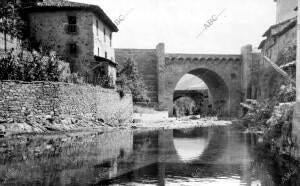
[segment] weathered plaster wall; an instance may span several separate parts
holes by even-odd
[[[276,22],[278,23],[294,17],[298,14],[297,13],[294,9],[297,7],[298,0],[275,0],[275,2],[277,2]]]
[[[256,55],[256,58],[253,59],[252,68],[254,69],[250,70],[252,74],[251,77],[251,82],[252,90],[255,89],[257,95],[255,99],[267,99],[273,96],[272,88],[274,81],[274,76],[282,76],[277,72],[275,71],[268,61]],[[262,49],[262,55],[266,56],[276,63],[280,54],[285,47],[296,45],[296,40],[297,36],[296,25],[283,34],[278,35],[267,38],[265,43]]]
[[[297,32],[296,27],[295,25],[294,27],[293,27],[283,34],[270,38],[269,37],[265,46],[262,50],[262,53],[271,59],[275,62],[277,61],[279,56],[278,55],[281,51],[284,48],[288,46],[296,45]],[[268,64],[264,59],[263,63],[267,68]]]
[[[156,50],[152,49],[117,49],[115,50],[116,54],[116,62],[117,60],[119,64],[125,63],[128,59],[132,59],[136,62],[137,66],[139,72],[143,78],[148,89],[149,95],[150,99],[151,97],[151,102],[157,103],[158,99],[158,94],[157,75],[158,77],[157,70],[157,61]]]
[[[89,62],[94,60],[94,47],[93,26],[93,22],[94,14],[90,12],[82,10],[83,11],[66,11],[44,12],[35,12],[29,13],[30,35],[34,38],[44,46],[48,46],[55,51],[56,51],[61,55],[67,57],[70,62],[70,66],[72,71],[78,71],[82,73],[85,73],[89,71]],[[67,33],[68,16],[77,16],[77,23],[78,33],[72,34]],[[71,43],[76,43],[78,46],[78,55],[70,55],[69,46],[67,46]]]
[[[300,19],[298,19],[297,25],[296,29],[297,27],[296,33],[297,31],[297,40],[296,38],[297,46],[297,55],[296,64],[298,68],[296,68],[296,103],[294,107],[293,130],[293,135],[297,137],[298,151],[297,158],[299,158],[300,156],[299,148],[300,144],[300,67],[299,69],[300,63],[300,23]],[[298,7],[300,7],[300,1],[298,1]],[[298,17],[300,17],[300,11],[298,11]]]
[[[19,43],[17,39],[9,36],[10,35],[7,35],[6,44],[6,46],[8,50],[12,48],[17,48],[19,45]],[[5,43],[4,34],[0,32],[0,49],[5,49]]]
[[[31,82],[33,83],[23,82],[6,81],[0,83],[0,117],[17,122],[24,122],[29,115],[36,117],[48,115],[53,116],[65,116],[72,117],[76,116],[85,117],[93,117],[96,119],[102,119],[109,123],[116,123],[129,119],[132,113],[132,98],[130,94],[126,94],[123,98],[114,90],[102,89],[104,88],[85,85],[79,85],[62,83],[44,82]]]
[[[107,52],[107,59],[114,61],[115,61],[115,53],[113,48],[111,44],[112,44],[112,41],[110,41],[110,34],[112,34],[111,30],[105,25],[103,23],[97,16],[93,15],[93,29],[94,43],[94,47],[93,52],[94,50],[94,55],[100,56],[101,57],[105,57],[105,52]],[[104,39],[104,28],[106,33]],[[98,23],[98,31],[97,28],[97,21]],[[99,50],[99,55],[98,52],[98,48]]]

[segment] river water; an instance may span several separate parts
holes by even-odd
[[[89,185],[145,185],[149,186],[156,185],[162,186],[166,185],[193,186],[203,185],[212,186],[236,186],[241,185],[252,186],[300,185],[297,166],[290,162],[286,163],[279,162],[269,155],[262,143],[262,139],[252,134],[247,134],[225,127],[211,127],[209,128],[177,129],[173,130],[141,131],[119,131],[85,135],[73,135],[46,137],[20,137],[13,139],[0,141],[0,185],[24,185],[28,186],[41,185],[66,186]]]

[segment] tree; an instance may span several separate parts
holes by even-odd
[[[117,76],[118,82],[124,86],[124,89],[130,90],[133,96],[133,100],[135,103],[138,102],[149,102],[150,98],[148,97],[148,93],[147,88],[142,77],[139,74],[136,67],[135,63],[132,59],[128,59],[124,64],[120,64],[118,67],[118,71]]]
[[[10,2],[1,7],[0,8],[0,32],[2,32],[4,36],[4,50],[7,51],[7,35],[11,36],[12,37],[20,39],[22,37],[23,33],[24,26],[25,24],[20,15],[20,9],[21,7],[16,4]]]

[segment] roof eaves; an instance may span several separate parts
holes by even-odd
[[[95,13],[99,18],[101,20],[108,25],[113,32],[118,32],[119,30],[118,28],[106,14],[99,6],[86,4],[80,3],[75,3],[68,1],[61,1],[65,3],[60,3],[54,4],[56,3],[52,3],[46,4],[48,3],[39,3],[36,5],[24,8],[23,10],[28,11],[36,11],[34,12],[49,10],[89,10]]]
[[[277,24],[270,26],[268,30],[263,34],[263,37],[268,37],[270,34],[272,29],[276,28],[276,27],[280,26],[289,22],[293,22],[293,21],[297,20],[297,17],[292,17],[294,18],[289,19]]]
[[[109,62],[107,63],[114,65],[112,66],[116,66],[119,65],[115,62],[106,58],[105,58],[98,56],[95,55],[94,58],[96,61],[97,62]]]
[[[261,42],[258,48],[258,49],[262,49],[264,46],[266,42],[266,39],[265,39],[262,41]]]

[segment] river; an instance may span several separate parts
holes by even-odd
[[[51,136],[25,136],[0,140],[0,185],[20,185],[29,186],[42,185],[53,186],[102,185],[145,185],[149,186],[156,185],[162,186],[166,185],[193,186],[203,185],[212,186],[236,186],[240,185],[255,186],[299,185],[298,169],[292,162],[284,165],[273,158],[262,144],[262,139],[256,135],[248,134],[224,126],[222,127],[214,127],[167,130],[121,130],[110,132],[77,135]]]

